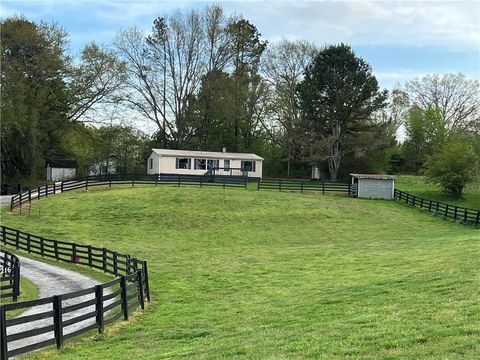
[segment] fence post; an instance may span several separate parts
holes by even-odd
[[[40,249],[41,255],[43,258],[44,254],[44,239],[42,236],[40,239]],[[58,249],[57,252],[58,254]]]
[[[41,196],[40,195],[41,187],[39,186],[37,190],[37,199],[39,200]]]
[[[71,261],[74,263],[76,263],[76,244],[74,243],[72,243],[72,254]]]
[[[96,288],[95,293],[95,297],[96,303],[95,301],[96,319],[96,323],[98,327],[98,332],[102,334],[104,327],[103,305],[103,289],[102,285],[97,285]]]
[[[200,188],[204,187],[203,186],[203,179],[204,178],[200,179]]]
[[[48,197],[48,184],[46,184],[45,187],[45,197]]]
[[[454,218],[456,221],[457,218],[458,206],[455,206],[454,209]]]
[[[125,276],[121,276],[120,282],[121,292],[122,309],[123,311],[124,320],[128,320],[128,311],[127,292],[127,286]]]
[[[144,299],[143,282],[142,271],[138,271],[137,273],[138,289],[139,301],[142,311],[144,308]]]
[[[305,192],[304,191],[304,183],[302,180],[301,185],[301,193]]]
[[[322,195],[325,195],[325,181],[322,181]]]
[[[92,249],[91,245],[88,245],[87,248],[88,257],[88,261],[89,267],[92,267]]]
[[[16,230],[16,233],[15,244],[17,250],[19,247],[19,232],[20,231]]]
[[[60,189],[63,194],[64,190],[64,181],[62,181],[61,184],[61,189]]]
[[[445,204],[445,216],[448,217],[448,213],[449,205],[447,204]]]
[[[114,275],[117,276],[118,276],[118,264],[117,253],[115,252],[113,252],[113,259]]]
[[[436,207],[436,213],[440,212],[439,211],[439,203],[437,200]]]
[[[10,201],[10,211],[14,211],[13,210],[14,197],[13,195]]]
[[[31,244],[30,234],[27,234],[27,250],[29,254],[31,251],[31,246],[30,242]]]
[[[111,188],[112,184],[111,174],[110,176],[109,174],[109,188]]]
[[[56,260],[59,260],[58,245],[58,243],[55,239],[54,242],[54,252]]]
[[[7,342],[6,321],[6,312],[4,307],[0,305],[0,359],[3,360],[7,360],[8,353]]]
[[[466,207],[464,210],[464,222],[467,222],[468,218],[468,210]]]
[[[31,189],[29,189],[29,191],[28,198],[30,204],[32,199],[31,196]]]
[[[478,226],[480,222],[480,211],[477,211],[477,213],[475,225]]]
[[[56,184],[54,181],[53,188],[53,193],[55,196],[56,192]]]
[[[428,211],[431,212],[432,204],[432,200],[430,200],[429,203]]]
[[[102,263],[103,271],[105,272],[107,271],[106,254],[106,248],[103,248],[102,253]]]
[[[421,198],[420,203],[420,208],[423,208],[424,200],[425,199]]]
[[[63,345],[63,337],[62,314],[62,304],[61,295],[57,295],[53,297],[54,324],[54,332],[57,349],[60,349]]]
[[[351,183],[348,183],[348,195],[350,198],[351,194]],[[395,198],[395,194],[394,192],[394,196]]]
[[[88,190],[88,176],[86,177],[85,186],[85,190]]]
[[[279,190],[281,193],[282,189],[282,182],[280,178],[279,183]]]
[[[258,179],[257,184],[257,191],[261,190],[260,189],[260,181],[262,180]]]
[[[180,175],[178,175],[178,186],[180,187],[181,184]]]
[[[149,283],[148,274],[147,261],[143,261],[143,265],[142,267],[144,274],[145,289],[147,301],[150,302],[150,296]],[[479,213],[480,215],[480,212]],[[478,221],[478,218],[477,219]]]
[[[134,184],[135,177],[132,173],[132,186],[133,188]]]
[[[13,301],[16,302],[17,300],[17,298],[20,294],[20,266],[17,262],[17,266],[14,267],[14,275],[13,273],[14,280],[13,297]]]

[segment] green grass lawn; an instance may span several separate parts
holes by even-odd
[[[396,183],[396,188],[424,198],[444,202],[450,204],[476,209],[480,209],[480,182],[471,184],[465,188],[463,198],[459,199],[452,198],[452,196],[447,193],[443,192],[441,188],[437,185],[427,182],[425,177],[421,176],[413,176],[404,175],[400,176],[397,176]]]
[[[143,313],[138,313],[133,321],[112,327],[103,335],[94,334],[66,341],[63,351],[49,350],[31,354],[28,359],[222,359],[233,358],[266,359],[292,358],[331,359],[361,358],[368,359],[432,359],[477,358],[480,350],[480,230],[470,226],[463,226],[402,205],[393,201],[354,199],[347,197],[234,189],[157,187],[100,189],[67,193],[34,202],[31,214],[12,214],[3,209],[2,224],[48,237],[107,247],[148,260],[152,301]]]

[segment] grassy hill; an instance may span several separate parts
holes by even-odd
[[[396,188],[424,198],[461,206],[476,209],[480,209],[480,183],[474,183],[467,186],[464,192],[463,198],[459,199],[452,198],[448,193],[443,192],[441,188],[437,185],[427,182],[426,178],[422,176],[413,176],[403,175],[396,178]]]
[[[49,350],[30,355],[29,359],[169,359],[190,358],[201,359],[240,358],[259,359],[298,358],[333,359],[358,358],[476,358],[479,350],[480,326],[478,319],[479,307],[480,229],[456,224],[404,206],[395,202],[354,199],[344,197],[214,188],[138,187],[67,193],[35,202],[30,215],[8,213],[3,208],[2,223],[48,237],[108,247],[148,260],[153,303],[131,322],[110,328],[105,335],[88,335],[81,339],[67,341],[62,351]]]

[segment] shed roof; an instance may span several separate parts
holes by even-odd
[[[380,174],[359,174],[351,173],[353,174],[349,174],[354,178],[359,179],[373,179],[390,180],[394,180],[396,177],[394,175]]]
[[[77,168],[77,161],[75,160],[68,160],[60,159],[62,160],[47,159],[46,161],[46,165],[44,166],[49,166],[55,168]]]
[[[230,159],[253,160],[263,160],[263,158],[255,154],[249,153],[243,153],[221,152],[195,151],[185,150],[163,149],[157,149],[153,148],[151,151],[160,156],[175,157],[203,157],[207,158],[224,159]]]

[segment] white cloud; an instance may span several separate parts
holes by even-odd
[[[391,45],[414,46],[437,45],[446,46],[452,49],[478,48],[480,36],[480,1],[308,1],[262,1],[264,2],[249,1],[245,2],[223,2],[224,7],[230,11],[239,11],[252,21],[267,38],[273,38],[280,33],[289,38],[303,38],[321,44],[326,43],[347,42],[354,45]]]

